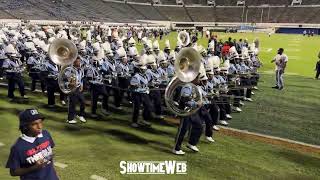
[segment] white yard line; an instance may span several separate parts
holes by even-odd
[[[54,164],[55,166],[63,169],[67,167],[69,165],[62,163],[58,162],[54,162]]]
[[[288,46],[296,47],[301,45],[300,44],[292,43],[291,42]]]
[[[298,49],[285,49],[285,51],[296,52],[300,52],[302,50]]]
[[[106,178],[96,175],[92,175],[91,174],[90,179],[99,180],[108,180]]]
[[[261,51],[266,52],[270,52],[274,49],[270,48],[261,48]]]
[[[290,59],[297,60],[301,57],[295,56],[289,56],[288,58]]]
[[[298,73],[288,72],[287,72],[284,74],[291,75],[300,75]]]
[[[0,147],[4,146],[5,144],[1,142],[0,143]]]
[[[260,73],[267,74],[274,74],[276,72],[271,70],[270,70],[268,71],[263,71]]]
[[[257,133],[246,131],[248,130],[242,130],[226,127],[221,127],[221,130],[218,132],[221,132],[225,134],[229,134],[233,136],[248,137],[255,137],[254,139],[258,138],[261,140],[260,141],[269,143],[277,145],[282,145],[288,148],[289,147],[294,147],[301,150],[305,152],[312,152],[319,153],[320,151],[320,146],[318,145],[314,145],[301,142],[283,138]],[[229,133],[228,132],[228,131],[232,132],[231,134]]]

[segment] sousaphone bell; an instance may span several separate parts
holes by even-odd
[[[186,46],[190,43],[190,38],[189,34],[185,31],[181,31],[181,33],[180,31],[177,38],[179,42],[180,40],[181,44],[185,47]]]
[[[55,39],[50,46],[49,49],[48,53],[51,60],[56,64],[62,66],[60,73],[59,71],[58,79],[58,83],[60,88],[63,93],[68,94],[74,91],[79,87],[78,80],[78,73],[76,69],[72,66],[78,55],[78,51],[76,45],[71,41],[67,39]]]
[[[165,91],[165,101],[167,106],[170,111],[179,116],[188,116],[193,114],[198,111],[201,106],[202,106],[203,102],[202,96],[200,91],[196,85],[192,83],[198,76],[201,64],[201,56],[195,49],[191,48],[183,48],[179,53],[176,59],[175,64],[175,76],[168,85]]]

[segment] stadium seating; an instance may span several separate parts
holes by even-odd
[[[192,21],[188,15],[183,7],[173,6],[167,7],[169,6],[155,6],[158,10],[170,20],[173,21],[180,21],[187,22]]]
[[[207,22],[209,21],[214,22],[216,20],[215,11],[214,7],[200,7],[202,8],[194,7],[187,7],[186,9],[192,17],[193,21],[198,22],[196,21],[203,22]]]
[[[176,5],[176,0],[161,0],[161,3],[164,4],[170,4],[168,5],[172,4],[170,5]]]
[[[254,6],[267,5],[265,4],[272,5],[291,5],[292,0],[245,0],[246,5],[250,6],[250,5]],[[236,6],[238,0],[215,0],[217,6]],[[197,4],[197,5],[201,4],[202,5],[207,5],[207,0],[184,0],[184,3],[187,5]],[[313,5],[320,4],[320,1],[318,0],[303,0],[302,3],[304,5]],[[163,4],[167,4],[172,5],[176,4],[176,1],[174,0],[161,0],[162,5]],[[132,2],[149,3],[153,1],[151,0],[128,0],[128,2]]]
[[[320,5],[320,1],[318,0],[303,0],[302,3],[302,5]]]
[[[233,0],[217,1],[217,3],[222,3],[225,5],[233,5],[233,7],[223,6],[210,7],[208,6],[197,7],[188,6],[184,7],[180,6],[166,6],[123,3],[100,0],[66,0],[62,3],[51,1],[41,0],[41,4],[38,0],[11,0],[9,1],[3,1],[0,5],[0,18],[28,19],[41,20],[45,19],[50,20],[69,20],[92,21],[123,22],[137,22],[137,20],[154,20],[196,22],[253,22],[257,23],[261,22],[276,23],[320,23],[320,18],[318,15],[320,12],[320,7],[284,6],[284,3],[288,3],[288,0],[278,0],[282,6],[272,7],[267,7],[263,6],[257,7],[237,7],[232,4],[237,2]],[[265,0],[261,1],[253,0],[246,0],[256,5],[261,5],[260,3],[275,3],[278,1],[270,0]],[[203,3],[206,1],[198,0],[189,0],[185,3]],[[310,0],[308,4],[318,2]],[[171,0],[170,2],[176,2]]]
[[[250,6],[251,5],[255,6],[264,5],[290,5],[292,1],[293,0],[246,0],[246,5]]]
[[[198,5],[207,5],[207,1],[205,0],[184,0],[184,3],[187,5],[197,4]]]
[[[219,22],[242,22],[242,18],[241,17],[243,10],[243,8],[241,7],[231,7],[233,8],[225,7],[216,7],[216,11],[215,11],[217,19],[215,19]]]
[[[149,4],[153,1],[151,0],[127,0],[127,2],[132,2],[143,3],[147,3]]]
[[[146,17],[148,17],[148,19],[153,20],[169,20],[168,18],[161,13],[158,9],[153,6],[140,5],[136,4],[131,4],[130,6],[135,9],[141,13]]]

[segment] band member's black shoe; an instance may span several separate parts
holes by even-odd
[[[280,88],[278,86],[275,86],[271,88],[278,89]]]

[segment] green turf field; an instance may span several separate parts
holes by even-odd
[[[17,111],[28,106],[40,108],[40,112],[44,113],[48,119],[45,122],[46,129],[50,131],[55,140],[56,146],[55,151],[55,161],[69,165],[66,169],[56,168],[61,179],[79,180],[86,180],[93,174],[99,175],[109,179],[118,179],[122,178],[135,179],[161,179],[165,178],[172,179],[211,179],[215,178],[218,179],[272,179],[276,178],[283,179],[315,179],[320,176],[319,168],[320,164],[320,155],[301,153],[279,147],[253,141],[243,140],[226,136],[215,134],[216,144],[208,144],[203,141],[203,136],[199,146],[201,152],[197,154],[191,152],[184,148],[188,152],[186,156],[180,157],[171,154],[170,151],[172,147],[177,129],[175,125],[154,122],[151,129],[145,129],[137,130],[129,127],[130,122],[128,114],[115,114],[110,117],[97,120],[88,119],[88,123],[72,126],[65,123],[66,114],[60,112],[66,109],[57,107],[54,111],[43,108],[46,102],[46,98],[33,96],[29,101],[29,105],[23,105],[18,102],[14,103],[7,103],[4,91],[0,90],[1,120],[1,124],[0,129],[1,141],[5,146],[0,147],[0,164],[3,168],[7,159],[10,145],[19,134],[17,127],[18,123],[16,116]],[[184,160],[188,161],[188,176],[184,175],[150,176],[145,175],[125,176],[120,175],[119,162],[122,160]],[[0,168],[0,179],[11,179],[6,169]]]
[[[56,168],[61,179],[74,180],[86,180],[94,174],[110,179],[260,179],[320,179],[320,155],[303,153],[298,152],[284,148],[254,141],[244,140],[234,137],[230,137],[215,133],[214,138],[217,142],[213,144],[208,144],[202,139],[199,146],[201,152],[197,154],[191,153],[185,147],[187,154],[182,157],[175,156],[170,153],[177,129],[176,125],[160,122],[153,122],[152,128],[138,130],[129,127],[131,108],[125,108],[125,112],[115,113],[108,117],[102,117],[98,120],[88,119],[88,123],[72,126],[65,123],[66,117],[66,108],[60,106],[53,111],[45,108],[46,98],[39,94],[28,94],[31,98],[27,101],[17,101],[10,104],[6,98],[6,90],[0,86],[0,142],[6,145],[0,147],[0,166],[4,168],[10,146],[19,134],[18,129],[18,121],[16,115],[19,110],[29,107],[37,107],[47,118],[45,122],[46,129],[50,131],[56,142],[55,155],[55,161],[69,165],[66,169]],[[274,35],[270,38],[265,34],[222,34],[217,35],[224,39],[231,36],[237,39],[247,37],[251,43],[255,37],[259,37],[262,49],[260,56],[264,63],[263,72],[259,89],[253,97],[255,101],[251,103],[246,103],[242,113],[234,114],[231,123],[231,127],[238,128],[320,145],[320,124],[319,120],[320,114],[320,96],[318,92],[320,81],[313,80],[315,63],[319,49],[316,48],[320,42],[320,38],[316,37],[309,38],[295,35]],[[143,175],[120,175],[119,162],[123,160],[188,160],[188,175],[155,175],[151,176]],[[274,67],[269,62],[275,54],[278,47],[284,47],[289,58],[288,73],[285,78],[287,87],[282,91],[272,90],[274,76],[271,74]],[[0,167],[0,179],[11,179],[6,169]],[[173,49],[176,39],[176,33],[171,33],[170,38]],[[200,43],[206,44],[207,39],[201,39]],[[163,46],[164,40],[159,44]],[[90,106],[85,110],[89,112]],[[295,59],[290,59],[292,55]]]

